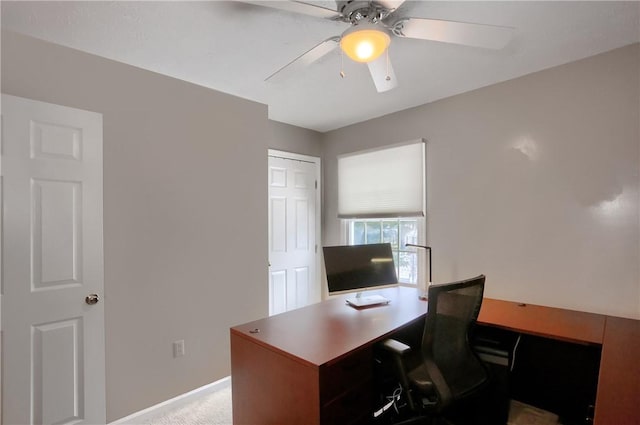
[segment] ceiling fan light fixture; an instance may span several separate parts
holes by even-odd
[[[387,32],[383,30],[378,26],[374,24],[361,24],[353,27],[344,32],[340,41],[340,46],[344,53],[350,58],[355,61],[364,63],[373,61],[383,54],[390,44],[391,39]]]

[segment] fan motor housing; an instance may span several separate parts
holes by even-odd
[[[356,25],[361,22],[377,23],[386,17],[391,12],[389,9],[374,1],[358,0],[336,0],[337,10],[341,14],[344,21]]]

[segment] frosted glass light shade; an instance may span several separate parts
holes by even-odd
[[[422,140],[408,144],[398,145],[387,148],[338,156],[338,217],[343,218],[373,218],[425,216],[425,176],[424,172],[425,154],[425,143]]]
[[[388,34],[375,25],[371,24],[363,24],[353,27],[344,32],[340,41],[340,47],[348,57],[357,62],[369,62],[374,60],[384,53],[390,43],[390,38]]]

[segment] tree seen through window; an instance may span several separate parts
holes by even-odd
[[[390,243],[392,250],[396,267],[396,271],[400,282],[416,284],[418,276],[418,260],[416,248],[404,246],[407,243],[418,243],[418,220],[414,218],[400,218],[398,219],[355,219],[350,221],[349,226],[349,244],[354,245],[380,243]]]

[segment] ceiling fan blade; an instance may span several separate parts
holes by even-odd
[[[387,54],[384,54],[375,60],[367,63],[371,76],[378,92],[385,92],[394,88],[398,85],[396,76],[390,61],[389,62]]]
[[[341,15],[335,10],[299,1],[249,1],[239,0],[244,3],[273,8],[307,15],[320,18],[331,19],[339,18]]]
[[[397,36],[472,46],[493,49],[501,49],[510,41],[513,32],[513,28],[508,27],[440,20],[417,18],[404,18],[393,24],[392,30]]]
[[[309,65],[334,50],[338,45],[340,38],[338,35],[325,40],[276,71],[264,80],[267,81],[274,80],[276,76],[281,77],[285,74],[289,74]]]

